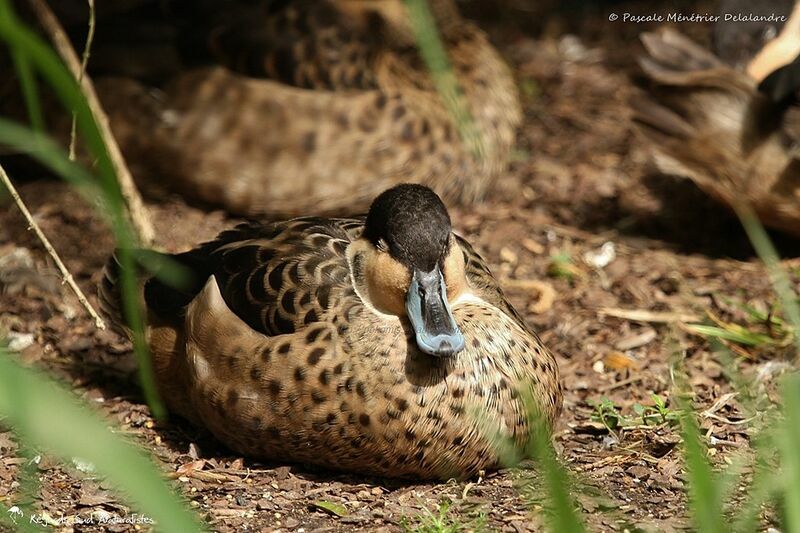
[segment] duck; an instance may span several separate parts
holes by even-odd
[[[210,242],[171,258],[192,273],[191,282],[179,291],[152,276],[139,285],[147,316],[145,335],[151,353],[157,387],[169,410],[207,429],[231,450],[249,457],[390,477],[421,479],[464,478],[505,464],[499,441],[524,449],[534,431],[550,431],[561,410],[562,394],[556,359],[509,302],[485,262],[466,240],[454,233],[445,203],[428,187],[403,183],[385,191],[372,202],[366,217],[344,218],[301,217],[278,222],[243,223]],[[115,325],[129,332],[119,312],[119,264],[111,258],[99,289],[103,311]]]
[[[795,58],[794,46],[772,41],[743,69],[734,68],[709,51],[671,28],[660,32],[642,34],[646,54],[641,60],[644,93],[632,102],[637,133],[645,142],[658,170],[665,174],[688,177],[703,191],[741,213],[751,209],[765,225],[800,236],[800,181],[798,177],[798,145],[800,138],[800,108],[792,97],[800,86],[800,68]],[[777,40],[800,42],[800,34],[792,31],[800,22],[800,12],[796,7]]]
[[[153,45],[111,45],[100,34],[92,55],[96,85],[114,133],[137,179],[165,185],[194,200],[241,215],[284,218],[312,212],[326,217],[365,211],[377,194],[397,183],[425,183],[448,201],[469,204],[480,201],[505,171],[522,116],[516,84],[508,67],[480,29],[460,15],[453,0],[431,0],[430,8],[459,88],[459,97],[472,119],[454,120],[419,52],[404,0],[322,0],[318,1],[232,0],[221,10],[218,2],[201,2],[190,24],[176,34],[173,51]],[[128,34],[137,23],[126,24]],[[150,64],[157,72],[143,71]]]

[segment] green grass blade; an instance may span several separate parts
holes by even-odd
[[[763,455],[770,452],[774,449],[766,446],[760,446],[756,449],[758,454],[753,473],[753,480],[748,489],[747,498],[737,510],[732,528],[735,533],[748,533],[758,530],[759,519],[762,508],[780,489],[775,482],[775,466],[768,464]]]
[[[139,376],[145,398],[155,417],[161,419],[166,419],[166,412],[158,396],[153,375],[152,364],[143,334],[143,321],[138,307],[134,255],[131,245],[133,241],[128,232],[127,226],[117,208],[110,208],[110,222],[116,231],[122,232],[122,237],[117,233],[120,244],[120,252],[118,256],[122,267],[121,285],[123,294],[123,312],[134,334],[133,342],[138,364]],[[69,159],[62,149],[50,138],[19,124],[0,118],[0,144],[5,144],[30,155],[47,167],[75,186],[85,195],[100,194],[104,199],[108,198],[89,172]],[[166,274],[175,270],[162,269]]]
[[[77,188],[80,192],[98,195],[102,194],[94,176],[83,167],[69,160],[65,153],[52,138],[44,134],[12,121],[0,117],[0,144],[13,148],[18,151],[29,155]]]
[[[706,451],[701,441],[700,432],[692,410],[686,408],[681,410],[681,431],[684,444],[684,453],[688,479],[688,488],[691,512],[694,519],[695,526],[700,533],[725,533],[724,516],[720,488],[712,468],[706,456]]]
[[[124,213],[124,206],[122,196],[110,158],[98,126],[81,92],[76,80],[51,48],[25,24],[18,22],[14,16],[0,17],[0,36],[11,49],[23,52],[44,79],[53,89],[67,111],[75,112],[79,130],[96,160],[101,185],[107,198],[115,212]],[[0,0],[0,12],[13,13],[8,0]]]
[[[20,85],[31,125],[37,131],[44,131],[45,125],[40,103],[38,88],[35,76],[28,57],[23,50],[12,48],[11,54],[16,72],[19,78]],[[0,4],[0,19],[5,19],[12,23],[20,23],[13,12],[6,4]]]
[[[758,333],[747,331],[736,331],[725,329],[720,327],[701,324],[686,324],[686,329],[691,332],[703,336],[717,338],[730,341],[749,346],[759,346],[775,344],[775,340],[768,336]]]
[[[121,265],[121,285],[123,297],[123,313],[133,332],[134,350],[137,358],[142,389],[149,406],[155,417],[161,419],[166,418],[166,411],[156,389],[152,366],[143,333],[143,321],[136,294],[135,268],[131,251],[135,246],[135,238],[125,214],[124,202],[115,171],[98,125],[75,79],[58,57],[42,39],[23,24],[15,22],[15,16],[0,17],[0,36],[12,49],[25,54],[31,63],[54,90],[66,109],[74,114],[81,135],[95,159],[99,175],[99,184],[121,252],[118,257]],[[13,13],[9,0],[0,0],[0,13]]]
[[[24,53],[14,50],[12,54],[15,69],[18,75],[20,84],[29,118],[32,128],[38,131],[44,131],[45,127],[45,123],[43,113],[41,108],[38,87],[33,70],[27,57]]]
[[[475,124],[457,78],[454,73],[438,32],[435,20],[427,0],[405,0],[412,28],[419,51],[429,70],[437,91],[450,115],[454,120],[457,128],[463,140],[473,154],[478,158],[482,158],[486,152],[486,145],[482,134]]]
[[[575,533],[581,533],[585,531],[583,524],[576,510],[576,504],[570,493],[569,479],[563,467],[558,460],[549,439],[548,434],[537,431],[533,438],[532,446],[537,463],[544,477],[548,496],[550,500],[550,513],[549,520],[550,530],[554,532]]]
[[[784,510],[786,518],[785,531],[792,533],[800,533],[800,454],[797,449],[800,444],[800,378],[793,376],[784,383],[783,391],[784,409],[785,420],[781,429],[781,473],[784,480]]]
[[[106,424],[86,406],[82,406],[73,395],[35,370],[25,368],[16,363],[5,350],[0,348],[0,414],[24,442],[34,442],[65,461],[78,457],[93,464],[97,472],[123,492],[124,497],[143,513],[155,520],[162,531],[200,531],[202,526],[183,506],[180,499],[169,489],[153,465],[142,452],[107,429]]]
[[[539,413],[539,410],[534,398],[529,396],[524,398],[526,408],[532,421],[531,430],[526,448],[526,455],[534,458],[538,469],[544,479],[546,496],[549,500],[549,508],[546,518],[550,531],[561,533],[583,533],[585,528],[577,510],[576,504],[570,492],[571,488],[570,480],[566,470],[559,460],[551,442],[551,432]]]
[[[756,252],[765,265],[769,274],[775,291],[780,299],[787,320],[796,330],[800,330],[800,305],[798,305],[797,296],[791,287],[788,276],[780,264],[780,258],[764,227],[749,206],[742,204],[734,204],[734,208],[746,233]],[[800,336],[794,335],[795,346],[800,350]]]

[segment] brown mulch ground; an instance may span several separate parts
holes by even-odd
[[[686,181],[655,174],[649,166],[644,148],[633,134],[627,102],[635,90],[629,78],[638,49],[633,36],[644,27],[610,25],[601,12],[592,21],[563,23],[584,38],[556,36],[564,28],[549,29],[535,39],[517,31],[498,32],[498,42],[519,76],[526,117],[513,167],[485,203],[473,209],[453,208],[454,226],[474,243],[506,285],[510,297],[558,357],[565,388],[564,413],[555,435],[556,447],[576,478],[578,498],[592,530],[621,530],[630,525],[657,531],[683,530],[688,524],[678,434],[669,424],[612,431],[593,420],[593,403],[609,397],[626,417],[634,418],[633,404],[653,405],[651,395],[671,396],[674,360],[683,358],[705,431],[713,440],[712,455],[721,460],[750,443],[744,427],[737,423],[744,417],[719,360],[705,339],[688,334],[679,322],[691,314],[702,320],[708,310],[724,320],[743,322],[742,302],[767,310],[774,301],[765,270],[754,257],[736,220]],[[61,286],[51,264],[13,206],[5,202],[0,212],[0,329],[22,348],[21,360],[48,370],[150,451],[195,508],[218,531],[258,531],[272,528],[293,531],[401,530],[419,528],[430,514],[472,530],[537,531],[542,498],[518,487],[520,472],[506,471],[468,482],[414,484],[321,471],[299,465],[263,464],[232,455],[206,433],[178,420],[163,427],[153,421],[132,378],[129,345],[111,332],[97,332],[72,295]],[[20,184],[21,194],[85,291],[93,294],[103,263],[114,245],[109,231],[77,195],[59,182],[33,179]],[[38,466],[42,489],[37,508],[53,517],[88,517],[98,512],[121,516],[131,512],[101,481],[43,457]],[[162,247],[181,251],[235,223],[223,213],[200,210],[172,196],[149,203]],[[19,464],[12,434],[0,432],[0,502],[13,505]],[[770,371],[780,367],[781,351],[741,350],[741,369],[746,374],[763,372],[769,393]],[[343,505],[348,514],[340,518],[317,506],[322,500]],[[592,266],[593,258],[612,248],[615,256],[604,266]],[[621,310],[651,312],[650,317],[620,318]],[[776,236],[786,251],[796,248],[788,238]],[[99,526],[73,525],[77,531],[104,529]],[[132,525],[107,526],[112,531],[134,530]]]

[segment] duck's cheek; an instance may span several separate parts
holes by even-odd
[[[445,259],[443,267],[443,271],[445,279],[448,297],[451,304],[454,304],[464,292],[468,289],[465,271],[465,265],[463,253],[458,245],[454,243],[451,246],[450,251]]]
[[[407,268],[386,254],[382,253],[373,253],[366,263],[365,275],[368,287],[369,297],[373,306],[382,312],[400,316],[405,314],[405,304],[407,291],[410,283],[410,274]]]
[[[351,245],[348,253],[355,289],[362,301],[373,310],[381,314],[400,316],[404,314],[405,295],[410,281],[408,270],[388,255],[378,251],[367,240],[361,239]]]

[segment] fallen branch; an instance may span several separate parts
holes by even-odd
[[[0,164],[0,180],[7,189],[28,223],[29,229],[33,230],[47,252],[54,261],[62,276],[63,282],[67,284],[75,294],[82,305],[94,320],[97,328],[102,329],[106,329],[105,323],[88,301],[86,297],[76,283],[50,242],[36,223],[4,169]]]
[[[102,107],[90,78],[82,74],[81,62],[57,18],[44,0],[28,0],[42,27],[49,36],[59,54],[72,74],[78,82],[89,107],[99,127],[100,133],[105,143],[120,186],[132,225],[140,243],[147,245],[153,244],[154,232],[149,216],[109,125],[108,118]]]

